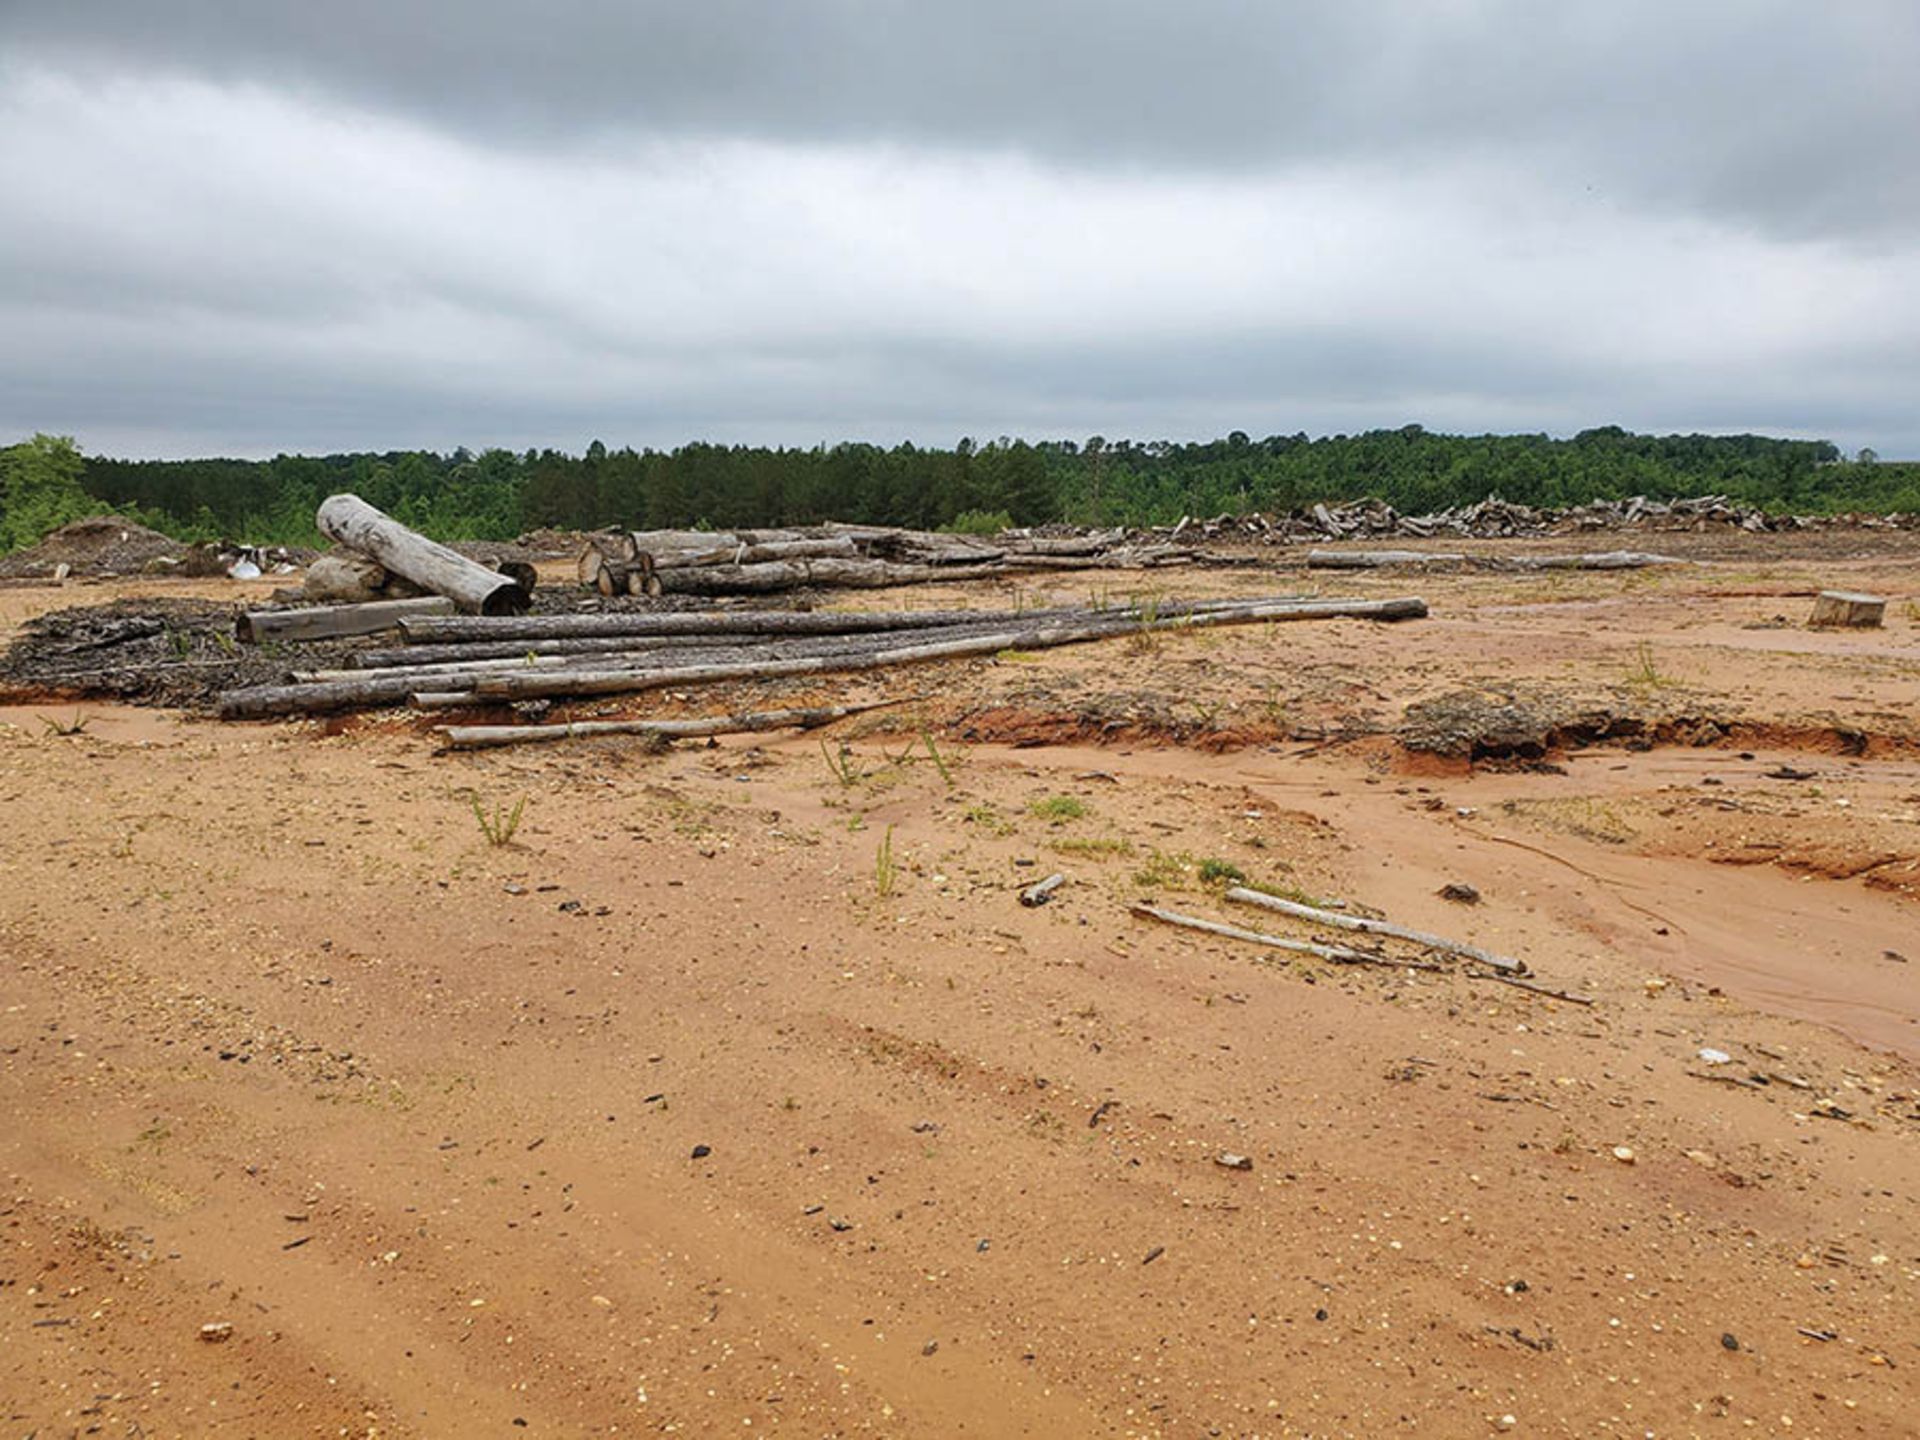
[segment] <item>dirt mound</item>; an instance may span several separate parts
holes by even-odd
[[[1729,739],[1729,721],[1694,709],[1672,709],[1636,692],[1621,690],[1604,697],[1576,697],[1538,685],[1503,689],[1460,690],[1408,706],[1396,738],[1410,751],[1456,759],[1478,760],[1501,759],[1537,760],[1556,750],[1598,743],[1712,745]]]
[[[51,576],[64,563],[71,574],[83,576],[131,575],[140,573],[150,562],[163,559],[177,561],[188,552],[188,545],[117,515],[101,515],[74,521],[50,533],[38,544],[0,558],[0,578],[34,578]]]

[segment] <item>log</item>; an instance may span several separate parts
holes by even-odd
[[[902,632],[989,621],[1017,623],[1091,614],[1138,618],[1138,607],[1129,605],[1098,612],[1083,606],[1021,611],[1008,610],[842,611],[752,610],[491,617],[445,616],[402,622],[402,633],[408,643],[518,642],[584,638],[725,635],[813,635]],[[1156,619],[1256,604],[1294,603],[1307,597],[1284,595],[1241,600],[1174,602],[1152,608]]]
[[[496,571],[514,581],[531,597],[538,584],[538,572],[534,565],[524,561],[507,559],[497,562],[495,566]]]
[[[785,729],[812,729],[846,717],[902,701],[886,700],[859,704],[780,710],[674,720],[622,720],[573,722],[554,725],[485,725],[440,727],[450,750],[471,750],[527,743],[541,743],[588,736],[638,734],[674,739]]]
[[[1227,901],[1255,906],[1309,921],[1351,931],[1400,939],[1481,963],[1508,974],[1523,975],[1528,972],[1524,963],[1474,946],[1378,920],[1313,907],[1246,887],[1232,887],[1225,894]]]
[[[482,615],[519,614],[528,608],[531,598],[518,583],[418,534],[352,494],[331,496],[319,506],[316,518],[319,528],[331,538],[378,561],[387,570],[433,593],[449,597],[462,612]]]
[[[1558,556],[1513,556],[1489,557],[1495,568],[1523,570],[1577,569],[1582,570],[1618,570],[1693,563],[1681,558],[1646,552],[1614,551]]]
[[[455,604],[441,595],[347,605],[244,612],[236,619],[236,636],[240,641],[256,643],[272,641],[293,642],[374,634],[397,627],[402,618],[451,614]]]
[[[758,594],[813,587],[876,588],[992,578],[1002,573],[999,564],[961,565],[912,564],[873,559],[827,559],[772,561],[754,564],[695,566],[657,571],[662,593],[702,595]]]
[[[1818,595],[1809,623],[1812,627],[1877,628],[1883,624],[1886,601],[1883,597],[1857,592],[1823,591]]]
[[[1139,633],[1148,626],[1129,618],[1048,624],[993,632],[960,639],[900,646],[859,654],[649,670],[590,670],[481,675],[472,688],[484,697],[513,699],[634,693],[673,684],[690,685],[868,670],[921,662],[992,655],[1004,650],[1033,650]],[[1214,625],[1341,618],[1392,620],[1426,615],[1426,604],[1415,597],[1376,601],[1310,601],[1194,613],[1166,623],[1171,626],[1201,628]]]
[[[1184,914],[1140,901],[1129,909],[1136,916],[1229,939],[1239,940],[1291,953],[1305,954],[1340,964],[1360,964],[1434,971],[1441,968],[1430,963],[1401,961],[1348,948],[1290,939]]]
[[[1404,550],[1362,551],[1329,551],[1316,549],[1308,551],[1307,562],[1308,569],[1356,570],[1413,566],[1423,567],[1465,564],[1469,558],[1463,553],[1434,553]]]
[[[698,549],[649,551],[656,570],[769,563],[790,560],[838,558],[859,559],[859,549],[849,536],[814,539],[768,541],[764,543],[721,545]]]

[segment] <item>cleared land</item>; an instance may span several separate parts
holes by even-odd
[[[1181,572],[1165,595],[1423,593],[1433,619],[1190,632],[891,672],[571,708],[575,718],[904,699],[821,732],[655,748],[625,737],[445,756],[417,714],[251,726],[83,701],[0,710],[0,1411],[15,1434],[1479,1435],[1907,1435],[1920,1401],[1920,536],[1659,537],[1713,564],[1618,574]],[[1223,902],[1233,872],[1266,889],[1349,906],[1525,959],[1540,982],[1593,995],[1589,1008],[1445,971],[1304,962],[1131,917],[1135,900],[1304,939],[1314,928]],[[0,623],[121,594],[240,599],[266,587],[204,580],[0,590]],[[1083,602],[1101,581],[863,593],[860,606]],[[1822,587],[1889,596],[1886,629],[1814,632],[1803,625]],[[1055,869],[1069,879],[1048,905],[1023,909],[1017,892]],[[490,845],[473,811],[501,818],[525,798],[511,843]]]

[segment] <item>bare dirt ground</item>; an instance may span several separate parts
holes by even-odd
[[[1434,618],[1190,632],[836,682],[655,699],[658,710],[887,692],[903,703],[822,734],[654,750],[629,740],[442,756],[420,716],[232,726],[147,709],[63,703],[0,710],[0,1418],[15,1435],[1735,1436],[1920,1434],[1920,558],[1914,536],[1703,540],[1711,565],[1632,574],[1359,576],[1198,570],[1163,583],[1170,593],[1424,593]],[[1347,904],[1522,957],[1542,983],[1592,995],[1590,1008],[1446,971],[1305,961],[1132,918],[1134,900],[1304,938],[1312,929],[1223,902],[1226,866],[1271,889]],[[0,623],[121,594],[250,596],[249,586],[207,581],[0,590]],[[1808,632],[1812,591],[1835,584],[1894,596],[1884,631]],[[1043,586],[970,590],[979,605],[1124,596],[1128,584],[1066,576]],[[490,846],[475,819],[525,801],[512,843]],[[1069,877],[1053,904],[1024,910],[1017,890],[1054,869]],[[951,604],[925,590],[858,603]]]

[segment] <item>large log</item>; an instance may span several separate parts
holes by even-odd
[[[856,559],[860,552],[851,537],[840,536],[815,539],[779,540],[750,544],[743,543],[682,550],[656,550],[649,552],[655,569],[662,570],[729,565],[749,565],[783,561],[837,558]]]
[[[1329,551],[1316,549],[1308,551],[1307,564],[1310,569],[1355,570],[1412,566],[1450,566],[1464,564],[1469,557],[1459,553],[1434,553],[1404,550],[1364,551]]]
[[[450,750],[471,750],[527,743],[542,743],[589,736],[638,734],[669,738],[692,738],[783,729],[812,729],[848,716],[899,702],[879,701],[860,704],[781,710],[673,720],[623,720],[574,722],[552,725],[481,725],[440,727]]]
[[[243,612],[236,621],[236,637],[244,642],[304,641],[374,634],[397,627],[402,618],[451,614],[455,603],[445,596],[426,596],[349,605]]]
[[[330,496],[317,510],[317,526],[331,538],[377,560],[384,568],[432,593],[448,597],[464,612],[480,615],[519,614],[527,609],[531,599],[519,583],[418,534],[352,494]]]

